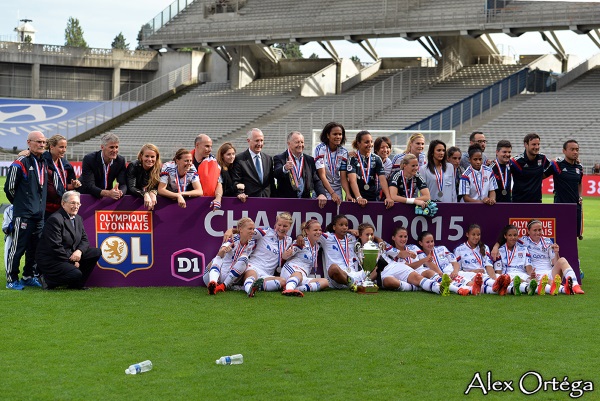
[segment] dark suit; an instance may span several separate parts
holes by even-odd
[[[285,164],[289,158],[289,154],[287,150],[281,154],[274,156],[274,165],[275,177],[277,180],[277,187],[276,196],[282,198],[298,198],[298,192],[294,189],[293,189],[290,181],[289,172],[284,172],[283,169]],[[301,198],[311,198],[311,193],[313,189],[317,196],[326,194],[326,190],[317,174],[314,158],[306,154],[303,154],[304,162],[302,173],[302,177],[304,181],[304,189]]]
[[[82,288],[84,285],[101,255],[100,248],[90,248],[81,216],[75,215],[74,226],[67,212],[62,207],[57,212],[53,213],[46,222],[36,253],[36,259],[38,270],[43,276],[49,288],[66,285],[72,288]],[[76,250],[80,250],[82,254],[78,269],[69,259]]]
[[[262,183],[259,180],[254,161],[249,149],[236,156],[232,168],[232,177],[235,185],[242,183],[245,187],[244,191],[247,196],[254,197],[271,197],[275,190],[273,170],[273,158],[262,152],[260,154],[262,163],[263,177]]]
[[[107,188],[105,186],[105,180],[104,163],[101,150],[89,154],[85,156],[82,162],[82,172],[80,179],[82,185],[80,189],[80,193],[91,194],[97,198],[101,198],[101,191],[106,189],[110,190],[115,179],[118,181],[119,188],[125,196],[127,192],[126,163],[123,157],[118,155],[110,167],[108,178]]]

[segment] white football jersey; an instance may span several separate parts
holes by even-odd
[[[536,273],[540,273],[540,271],[552,271],[552,261],[555,257],[555,253],[551,247],[553,243],[552,239],[542,237],[538,243],[534,243],[529,236],[524,236],[518,241],[528,248],[531,259],[532,266],[536,269]]]
[[[525,266],[532,265],[531,258],[526,246],[517,243],[511,252],[507,250],[506,243],[499,248],[499,259],[494,264],[494,268],[496,271],[500,271],[504,274],[520,274],[527,273]]]
[[[325,264],[324,268],[328,270],[332,264],[337,264],[338,266],[346,271],[359,271],[358,260],[355,251],[355,246],[357,242],[357,238],[349,233],[347,233],[344,239],[339,239],[332,233],[323,233],[319,241],[321,246],[324,251],[325,259]]]
[[[478,269],[485,269],[486,266],[493,266],[488,246],[485,244],[485,255],[481,255],[479,245],[472,249],[466,241],[455,249],[454,253],[462,271],[472,271]]]
[[[266,228],[256,228],[253,239],[256,243],[253,251],[249,257],[249,266],[259,266],[263,271],[269,275],[274,275],[277,268],[281,267],[281,256],[283,253],[292,243],[291,237],[286,235],[285,239],[279,239],[276,230],[267,226]]]

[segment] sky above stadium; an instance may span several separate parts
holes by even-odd
[[[142,0],[127,1],[119,0],[87,1],[55,0],[51,2],[44,0],[31,0],[27,2],[5,2],[0,13],[0,40],[15,40],[14,28],[19,25],[19,19],[31,19],[36,31],[36,43],[64,45],[64,31],[69,17],[78,18],[84,31],[84,37],[90,47],[109,48],[115,36],[121,31],[132,49],[138,45],[136,39],[139,28],[172,3],[168,0]],[[518,38],[511,38],[503,34],[491,35],[502,54],[510,56],[529,54],[554,53],[552,47],[543,41],[539,33],[527,33]],[[399,39],[371,39],[380,57],[428,57],[429,55],[418,43]],[[567,53],[576,55],[582,61],[600,51],[586,35],[578,35],[572,32],[558,32],[558,36]],[[342,41],[334,41],[334,46],[342,57],[358,56],[362,61],[372,61],[358,45]],[[303,55],[307,57],[314,53],[324,58],[329,56],[317,43],[310,43],[302,47]]]

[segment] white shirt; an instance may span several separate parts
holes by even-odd
[[[459,195],[468,195],[473,199],[478,200],[482,200],[488,196],[489,192],[498,188],[497,183],[491,168],[487,166],[482,166],[480,170],[478,171],[469,166],[465,171],[460,178],[459,191]]]
[[[280,240],[276,231],[273,228],[267,227],[265,228],[256,228],[254,232],[253,239],[256,243],[254,249],[249,257],[249,264],[250,266],[254,265],[261,268],[266,273],[270,275],[274,275],[277,268],[279,268],[281,260],[280,259],[283,253],[292,243],[292,239],[289,235]]]
[[[358,259],[355,253],[354,248],[357,241],[356,237],[348,233],[346,235],[344,239],[339,239],[332,233],[323,233],[319,240],[319,242],[324,251],[325,259],[325,269],[329,269],[332,264],[337,264],[342,269],[346,271],[359,271]]]

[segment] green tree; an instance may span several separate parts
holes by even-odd
[[[356,63],[360,63],[361,61],[359,57],[355,55],[354,55],[350,57],[350,61],[351,60]]]
[[[141,45],[141,41],[146,37],[152,34],[152,26],[148,23],[147,23],[143,25],[142,26],[139,31],[137,36],[137,40],[138,44],[135,50],[145,50],[144,46]]]
[[[316,53],[312,53],[309,57],[309,59],[319,59],[319,57]]]
[[[111,48],[115,49],[128,50],[129,50],[129,43],[126,43],[126,40],[121,31],[114,39],[112,43],[111,44]]]
[[[78,47],[83,48],[87,48],[88,46],[83,36],[84,33],[77,18],[69,17],[65,31],[65,46]]]
[[[281,49],[286,56],[288,58],[292,59],[299,58],[303,58],[303,56],[298,43],[278,43],[273,46],[277,48]]]
[[[32,37],[30,35],[26,35],[24,39],[24,43],[32,43]]]

